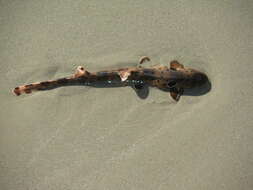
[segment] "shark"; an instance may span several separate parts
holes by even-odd
[[[171,97],[176,101],[179,101],[180,97],[184,94],[184,90],[199,87],[205,84],[209,80],[206,74],[197,70],[191,68],[187,68],[176,60],[171,61],[168,65],[159,65],[148,67],[143,67],[142,64],[147,61],[150,61],[150,58],[146,56],[142,56],[139,61],[138,66],[99,71],[97,72],[92,72],[88,71],[82,66],[78,66],[76,70],[73,75],[67,77],[39,82],[18,86],[12,90],[14,94],[18,96],[22,94],[29,94],[35,91],[41,91],[50,90],[61,87],[70,86],[89,86],[96,87],[100,86],[107,87],[124,87],[129,86],[134,88],[137,92],[142,90],[148,87],[154,87],[159,89],[165,91],[169,92]]]

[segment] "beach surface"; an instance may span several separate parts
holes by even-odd
[[[252,0],[210,1],[195,0],[191,1],[160,1],[131,1],[73,1],[61,0],[23,1],[0,1],[0,107],[0,190],[20,189],[55,190],[63,189],[82,190],[96,190],[100,189],[121,190],[129,189],[136,190],[180,190],[184,189],[191,190],[201,189],[210,190],[253,190],[253,122],[252,118],[253,104],[253,4]],[[176,59],[187,67],[194,68],[207,73],[212,85],[212,90],[200,96],[182,96],[177,104],[168,93],[152,88],[146,99],[140,99],[132,88],[95,88],[78,86],[61,88],[19,96],[12,95],[12,89],[17,86],[45,80],[54,79],[71,75],[80,64],[90,71],[96,71],[114,68],[136,66],[141,56],[149,56],[152,60],[146,66],[161,64],[166,65],[172,60]]]

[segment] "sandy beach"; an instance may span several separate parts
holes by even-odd
[[[29,0],[23,1],[0,1],[0,107],[0,190],[20,189],[57,190],[61,189],[82,190],[123,190],[127,189],[138,190],[180,190],[184,189],[191,190],[249,190],[253,189],[253,122],[252,118],[253,102],[253,2],[249,0],[237,1],[207,1],[197,0],[191,1],[153,0],[139,1],[105,1]],[[39,81],[55,79],[73,74],[77,66],[82,65],[89,71],[96,71],[113,68],[135,66],[141,56],[148,56],[152,59],[146,66],[159,64],[164,65],[175,59],[184,65],[207,73],[212,85],[211,91],[200,96],[182,96],[177,104],[168,93],[152,88],[147,99],[140,99],[132,88],[95,88],[79,86],[61,88],[19,96],[13,95],[11,91],[16,86]]]

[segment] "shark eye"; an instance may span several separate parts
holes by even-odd
[[[168,87],[171,88],[175,87],[176,83],[177,85],[176,81],[171,81],[167,83]]]

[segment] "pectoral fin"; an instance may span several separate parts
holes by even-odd
[[[171,97],[176,101],[180,101],[179,100],[184,91],[184,89],[182,88],[178,89],[176,88],[172,88],[170,92]]]
[[[150,58],[146,56],[144,56],[140,58],[139,63],[140,64],[144,63],[146,61],[150,61]]]
[[[177,61],[175,60],[174,60],[170,62],[170,69],[175,70],[182,69],[185,67]]]

